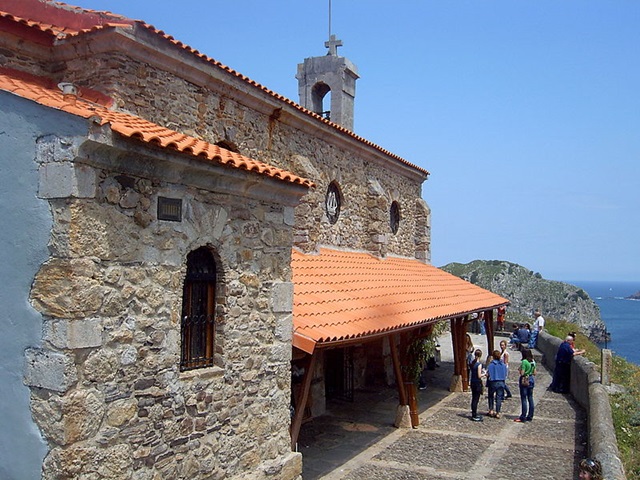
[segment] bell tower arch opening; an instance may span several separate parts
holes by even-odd
[[[330,35],[330,39],[324,43],[329,52],[323,56],[306,58],[303,63],[299,64],[296,76],[298,81],[299,101],[303,107],[314,112],[347,129],[353,131],[354,119],[355,83],[359,77],[356,66],[346,58],[338,55],[338,47],[342,46],[342,41],[337,39],[335,35]]]
[[[325,82],[318,82],[313,86],[311,91],[313,112],[318,114],[329,120],[331,119],[331,89]]]

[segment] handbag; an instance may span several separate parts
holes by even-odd
[[[520,378],[520,385],[524,387],[529,387],[530,385],[530,376],[528,375],[522,375]]]

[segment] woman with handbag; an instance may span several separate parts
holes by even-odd
[[[519,370],[520,375],[519,380],[519,388],[521,400],[521,415],[513,421],[521,423],[527,421],[532,421],[534,414],[534,408],[533,391],[535,384],[535,375],[536,365],[532,353],[530,349],[524,348],[522,351],[522,359]]]

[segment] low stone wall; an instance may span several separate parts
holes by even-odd
[[[603,468],[603,477],[607,480],[627,480],[619,454],[608,393],[600,381],[600,372],[595,364],[582,357],[575,357],[571,365],[571,375],[570,390],[573,397],[587,412],[589,424],[589,451],[591,457],[600,461]],[[555,367],[555,356],[562,340],[543,331],[538,340],[538,349],[543,353],[543,363],[552,371]]]

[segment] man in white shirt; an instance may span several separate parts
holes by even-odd
[[[545,321],[541,314],[540,310],[536,309],[534,313],[535,322],[534,322],[529,343],[529,348],[537,348],[537,339],[540,332],[544,329]]]

